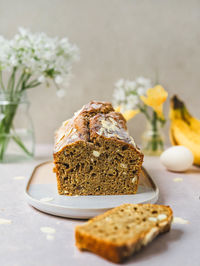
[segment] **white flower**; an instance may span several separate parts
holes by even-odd
[[[139,96],[144,95],[145,95],[147,89],[146,88],[141,86],[142,87],[138,87],[137,90],[138,95],[141,95]]]
[[[119,87],[123,86],[124,83],[124,79],[121,79],[117,81],[115,85],[115,87]]]
[[[139,104],[139,99],[138,95],[134,95],[132,94],[127,97],[127,102],[126,109],[130,110],[131,109],[136,109],[137,107],[138,102]]]
[[[113,96],[113,102],[114,106],[119,106],[120,104],[121,110],[122,112],[126,110],[134,109],[138,108],[138,106],[140,102],[140,96],[146,94],[147,89],[152,87],[151,81],[148,79],[142,77],[138,77],[137,79],[133,81],[121,79],[120,80],[116,82],[114,91]]]
[[[58,76],[55,77],[55,81],[57,84],[61,84],[63,82],[63,78],[62,77],[58,75]]]
[[[58,38],[52,38],[48,37],[45,33],[32,33],[28,30],[23,28],[19,28],[19,30],[12,40],[7,40],[0,35],[0,68],[8,71],[13,70],[13,67],[15,67],[23,72],[30,73],[37,80],[42,83],[46,81],[49,78],[54,80],[56,84],[60,84],[71,76],[71,70],[73,62],[79,59],[79,51],[76,45],[70,43],[67,38],[60,39]]]
[[[131,88],[131,90],[135,90],[136,89],[136,85],[137,85],[135,81],[131,81],[127,80],[125,83],[125,87],[130,90]]]
[[[14,67],[17,66],[18,62],[16,57],[13,55],[12,55],[9,60],[10,65]]]
[[[143,77],[138,77],[136,80],[137,83],[144,86],[149,86],[150,85],[151,87],[151,83],[150,79],[147,79]]]
[[[59,98],[63,98],[65,95],[65,90],[61,89],[58,89],[56,92],[56,93]]]
[[[46,80],[44,75],[40,75],[42,76],[39,76],[38,81],[42,83],[46,82],[44,81]]]
[[[124,101],[126,99],[125,90],[124,92],[123,88],[118,88],[120,89],[116,89],[114,92],[114,97],[116,101]]]
[[[28,32],[28,30],[22,27],[18,27],[20,28],[18,30],[21,36],[26,36],[26,35]],[[17,37],[19,36],[18,34]]]

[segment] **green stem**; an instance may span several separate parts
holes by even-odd
[[[5,105],[3,112],[4,116],[3,120],[1,121],[0,128],[0,160],[3,160],[4,154],[9,141],[9,136],[11,126],[13,122],[14,117],[17,109],[18,103],[14,103],[16,104],[9,105]]]
[[[2,161],[3,160],[5,151],[8,144],[9,140],[7,136],[1,136],[0,139],[0,161]]]
[[[146,116],[147,120],[151,122],[151,118],[148,113],[146,106],[145,105],[143,106],[139,106],[139,108],[140,112],[141,112]]]
[[[28,83],[29,79],[30,79],[31,75],[30,73],[22,72],[15,87],[15,78],[17,69],[16,66],[13,70],[8,82],[7,91],[8,95],[8,99],[7,100],[11,102],[8,104],[6,104],[1,107],[1,112],[4,116],[4,117],[0,122],[0,161],[2,161],[5,155],[6,149],[10,139],[11,137],[16,143],[24,152],[30,156],[34,155],[26,148],[19,136],[17,134],[13,134],[14,130],[13,131],[11,135],[11,129],[13,126],[13,122],[19,103],[20,105],[21,96],[24,90],[35,87],[41,84],[41,83],[36,80],[36,79]],[[2,80],[1,71],[0,70],[0,85],[2,88],[6,88],[1,85],[2,84],[3,84]]]
[[[26,74],[23,70],[23,72],[20,77],[16,86],[15,91],[18,92],[19,88],[23,82],[24,80],[24,78]]]
[[[15,76],[17,69],[17,67],[14,67],[12,73],[8,82],[8,87],[7,87],[9,92],[12,98],[15,82]]]
[[[4,157],[6,149],[10,139],[10,137],[12,137],[15,142],[22,148],[22,150],[30,156],[33,154],[31,153],[30,153],[22,142],[21,140],[16,134],[11,136],[10,134],[11,128],[13,128],[13,120],[15,116],[20,100],[19,98],[18,98],[15,103],[5,106],[4,113],[5,117],[4,118],[1,122],[0,127],[0,161],[2,161]]]
[[[24,91],[26,88],[26,84],[29,79],[30,79],[31,75],[30,73],[28,74],[26,74],[22,83],[21,90],[22,91]]]
[[[157,118],[157,114],[154,110],[153,112],[152,125],[153,136],[152,134],[152,149],[153,151],[157,151],[158,147],[157,137],[158,133],[157,122],[158,121]]]
[[[0,85],[3,91],[5,92],[5,87],[3,82],[2,69],[0,72]]]
[[[21,137],[14,135],[16,136],[12,136],[13,140],[18,144],[27,155],[31,156],[34,155],[30,152],[28,150],[23,143],[20,138]]]
[[[24,90],[27,89],[39,86],[41,83],[41,82],[36,81],[38,80],[34,80],[29,83],[30,84],[25,85]]]

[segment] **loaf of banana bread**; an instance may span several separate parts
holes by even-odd
[[[58,193],[64,195],[108,195],[131,194],[136,193],[138,185],[138,181],[143,159],[143,155],[136,145],[133,139],[128,133],[125,119],[121,113],[115,112],[111,104],[106,102],[100,102],[92,101],[80,110],[70,119],[64,122],[60,129],[56,133],[55,137],[54,156],[55,171],[57,178]]]

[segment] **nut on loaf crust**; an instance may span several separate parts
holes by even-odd
[[[173,212],[169,206],[149,204],[124,204],[94,218],[82,225],[76,227],[75,232],[76,246],[81,250],[87,250],[96,254],[113,262],[118,263],[122,262],[144,246],[151,242],[157,235],[169,231],[173,217]],[[120,218],[120,212],[122,212],[123,217]],[[131,220],[136,221],[131,224]]]
[[[92,101],[75,114],[71,119],[64,122],[62,126],[57,132],[55,137],[54,156],[54,161],[55,165],[54,169],[57,178],[58,192],[63,195],[102,195],[131,194],[136,193],[138,185],[139,177],[143,160],[143,155],[135,144],[133,139],[128,133],[125,119],[121,113],[115,112],[111,104],[106,102],[98,102]]]

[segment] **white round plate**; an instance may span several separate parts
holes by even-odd
[[[69,196],[59,195],[57,191],[56,175],[53,172],[53,162],[46,162],[37,166],[34,170],[30,178],[27,183],[25,191],[26,197],[29,204],[41,211],[47,213],[58,216],[80,219],[87,219],[97,215],[106,211],[107,210],[125,203],[154,203],[157,201],[159,193],[158,187],[156,185],[145,169],[143,169],[140,178],[138,190],[137,194],[129,195],[117,195],[95,196]]]

